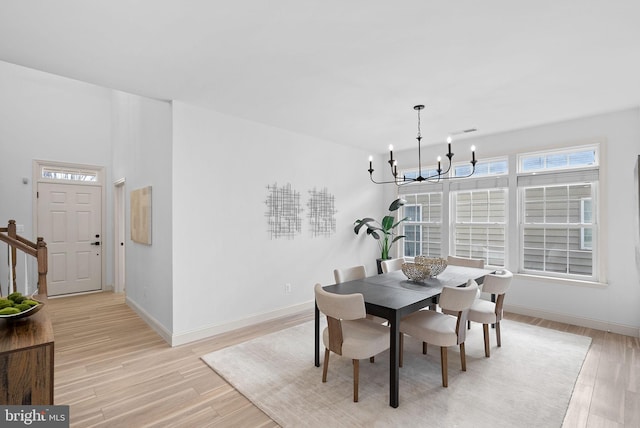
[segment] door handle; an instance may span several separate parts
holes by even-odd
[[[100,242],[98,241],[91,243],[91,245],[100,246]]]

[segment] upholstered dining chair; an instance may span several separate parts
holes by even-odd
[[[497,346],[501,347],[500,321],[503,316],[503,305],[505,294],[511,283],[514,274],[507,270],[503,270],[501,274],[490,274],[485,276],[482,287],[483,293],[489,293],[496,296],[496,303],[482,299],[477,299],[470,308],[468,317],[469,321],[477,322],[483,324],[485,356],[490,358],[489,324],[495,324]]]
[[[447,264],[452,265],[468,267],[484,269],[485,265],[485,259],[466,258],[448,255],[447,259]],[[442,311],[450,315],[456,315],[444,309]],[[469,329],[471,325],[469,321],[466,322]],[[480,296],[480,291],[478,291],[477,295]]]
[[[334,269],[334,278],[337,284],[349,281],[358,279],[362,279],[366,277],[366,270],[365,266],[360,265],[347,268],[339,269]]]
[[[443,387],[448,387],[448,364],[447,351],[450,346],[459,345],[462,371],[466,371],[466,358],[464,345],[466,332],[465,326],[469,309],[476,298],[478,286],[474,280],[469,280],[466,287],[444,287],[440,296],[440,306],[448,311],[454,312],[456,316],[434,311],[418,311],[402,319],[400,325],[400,367],[403,363],[404,333],[423,341],[423,354],[427,353],[427,344],[440,346],[441,358],[442,383]]]
[[[325,291],[320,284],[316,284],[314,289],[316,301],[319,311],[326,315],[328,325],[322,334],[325,351],[322,382],[326,382],[330,352],[352,359],[353,365],[353,401],[358,403],[359,364],[359,360],[368,358],[372,361],[373,357],[389,348],[390,343],[388,327],[369,320],[365,318],[366,313],[363,295],[359,293],[342,295]]]
[[[365,266],[359,265],[351,267],[340,269],[334,269],[334,278],[337,284],[353,280],[366,278],[366,270]],[[387,320],[383,318],[368,314],[367,314],[366,318],[381,324],[387,322]]]
[[[453,256],[447,256],[447,264],[452,265],[469,267],[480,268],[484,268],[485,264],[485,260],[483,259],[465,258]]]
[[[386,273],[394,271],[401,270],[402,269],[402,265],[405,261],[404,262],[404,258],[397,258],[395,259],[390,259],[381,261],[381,268],[383,273]]]

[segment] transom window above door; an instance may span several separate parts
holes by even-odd
[[[98,171],[76,170],[65,168],[67,169],[61,169],[49,167],[41,167],[41,177],[45,179],[60,180],[71,181],[94,182],[98,182]]]

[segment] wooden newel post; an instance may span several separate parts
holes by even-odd
[[[9,244],[9,248],[11,252],[11,264],[10,268],[12,272],[12,284],[9,285],[13,287],[13,292],[17,292],[16,277],[16,266],[17,262],[16,260],[17,256],[17,252],[16,248]],[[8,225],[8,236],[15,240],[17,236],[16,225],[16,220],[9,220]]]
[[[38,275],[38,293],[40,296],[47,297],[48,293],[47,288],[47,278],[46,278],[48,270],[48,252],[46,244],[42,237],[37,237],[37,242],[36,247],[37,253]]]

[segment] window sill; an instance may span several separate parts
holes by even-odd
[[[537,275],[518,273],[520,274],[514,274],[514,277],[529,280],[548,283],[552,283],[562,285],[583,287],[603,289],[608,287],[608,284],[599,282],[571,279]]]

